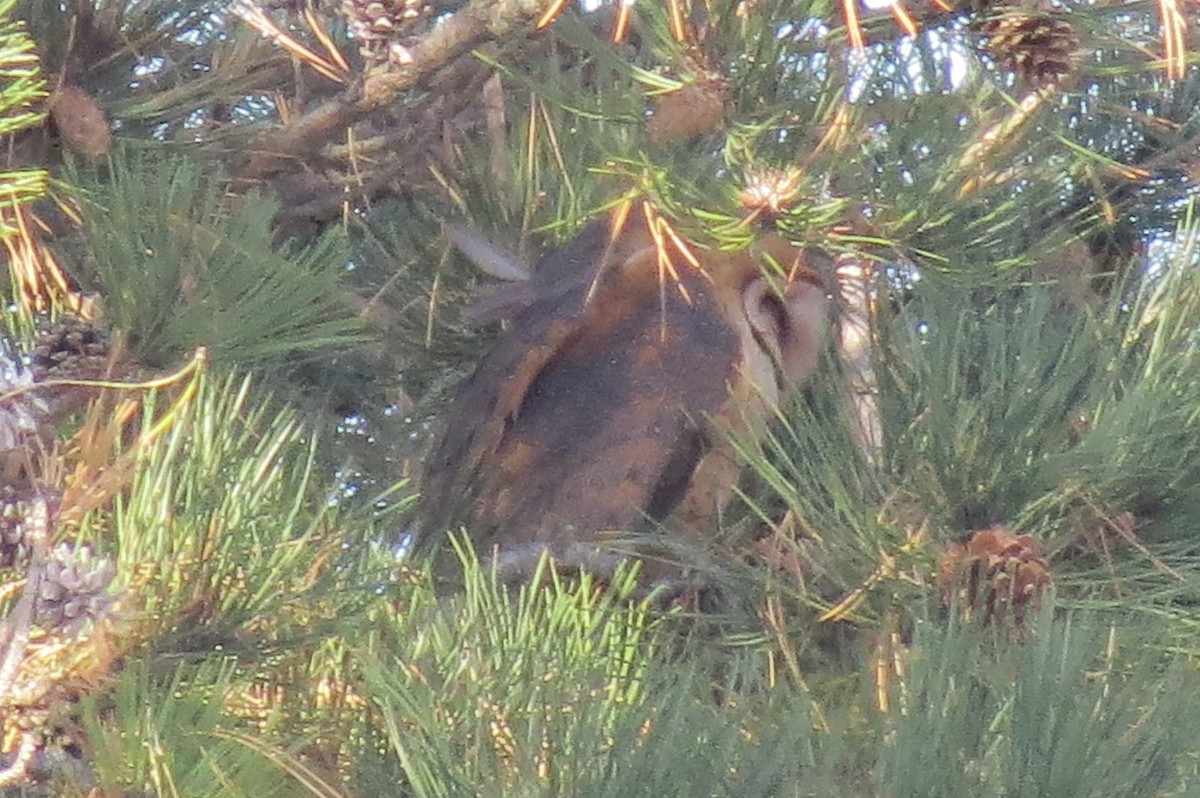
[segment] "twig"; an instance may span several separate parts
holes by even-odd
[[[6,787],[15,783],[25,777],[29,766],[32,762],[37,750],[38,741],[36,735],[29,731],[23,731],[20,736],[20,743],[15,756],[8,766],[0,769],[0,788]]]
[[[47,559],[47,549],[49,537],[49,512],[46,500],[39,496],[32,504],[26,523],[25,534],[31,550],[26,583],[20,599],[12,613],[0,625],[0,643],[3,647],[3,657],[0,661],[0,706],[7,710],[11,709],[13,688],[29,648],[30,634]],[[10,785],[25,778],[38,747],[38,737],[32,729],[21,731],[20,744],[12,761],[5,767],[0,769],[0,788]]]
[[[39,497],[32,504],[25,526],[25,534],[31,550],[30,562],[25,587],[16,607],[0,627],[0,639],[3,643],[3,657],[0,661],[0,706],[7,703],[29,645],[30,633],[46,561],[46,554],[49,537],[49,512],[46,499]]]
[[[483,88],[483,100],[486,113],[486,121],[489,141],[490,163],[493,179],[498,187],[507,193],[512,188],[509,184],[511,180],[512,165],[507,139],[507,124],[504,91],[500,74],[497,72],[485,81]]]
[[[256,138],[255,150],[265,157],[251,159],[239,176],[245,178],[262,177],[275,169],[279,161],[315,153],[328,141],[342,139],[341,131],[396,102],[404,93],[425,83],[449,62],[486,42],[506,36],[526,24],[530,28],[542,10],[543,0],[474,0],[433,30],[412,48],[412,62],[401,65],[381,65],[368,72],[360,85],[352,87],[338,97],[274,131],[266,133],[256,127],[253,132]]]
[[[859,449],[867,463],[874,467],[879,466],[882,456],[882,425],[879,414],[878,399],[878,382],[872,366],[871,313],[871,280],[874,270],[860,257],[851,256],[841,259],[836,271],[841,310],[838,326],[838,353],[847,377],[849,390],[847,400],[853,436]]]

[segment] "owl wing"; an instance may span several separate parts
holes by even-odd
[[[611,261],[622,254],[619,250],[614,250],[609,239],[609,226],[606,220],[596,220],[584,228],[573,240],[549,253],[541,259],[530,280],[496,285],[483,296],[473,302],[465,309],[463,319],[468,325],[479,326],[503,320],[512,320],[522,315],[528,318],[549,318],[556,315],[573,315],[582,309],[582,302],[591,284]],[[627,246],[631,242],[627,236],[620,242]],[[608,261],[602,260],[606,251],[610,256]],[[476,258],[467,253],[472,260],[478,262]]]
[[[688,300],[672,285],[660,290],[654,250],[644,241],[642,247],[625,246],[619,262],[605,273],[580,268],[573,283],[562,273],[547,281],[548,290],[514,316],[511,327],[484,358],[448,414],[446,430],[430,458],[424,494],[433,511],[427,517],[468,521],[482,542],[512,544],[591,538],[597,530],[632,530],[667,516],[686,493],[691,476],[708,446],[707,418],[724,404],[739,361],[739,340],[721,315],[701,276],[682,268]]]
[[[689,303],[672,288],[660,295],[655,276],[648,285],[609,285],[579,326],[536,376],[487,466],[483,501],[475,513],[483,526],[515,539],[551,540],[570,533],[586,537],[599,530],[632,531],[669,514],[685,492],[697,463],[708,446],[707,417],[723,406],[737,365],[739,343],[696,280]]]
[[[609,227],[600,219],[587,226],[574,240],[544,256],[529,282],[500,286],[492,293],[483,322],[505,318],[511,321],[508,329],[499,336],[464,383],[441,421],[441,430],[427,455],[422,479],[420,516],[427,531],[441,532],[466,520],[464,512],[471,487],[476,485],[479,466],[496,449],[531,383],[578,326],[578,317],[585,307],[586,285],[596,277],[598,253],[604,252]]]

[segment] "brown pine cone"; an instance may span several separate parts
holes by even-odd
[[[1002,526],[998,525],[976,532],[967,543],[954,543],[943,554],[938,565],[938,582],[944,604],[956,604],[967,618],[977,618],[985,623],[1004,623],[1009,620],[1016,626],[1022,626],[1030,610],[1037,610],[1042,595],[1052,584],[1048,563],[1042,558],[1036,540],[1030,535],[1015,535]]]
[[[75,317],[65,316],[53,322],[42,322],[35,335],[30,363],[38,381],[49,379],[95,379],[103,376],[111,348],[108,335],[90,322]]]
[[[718,130],[723,126],[729,91],[729,81],[723,76],[713,71],[705,71],[679,89],[657,96],[654,112],[647,125],[647,137],[651,144],[658,145],[674,141],[687,141]]]
[[[1081,42],[1063,13],[1019,11],[1015,10],[981,20],[975,26],[983,41],[982,47],[1002,69],[1013,72],[1028,85],[1036,87],[1057,82],[1073,71]]]
[[[110,124],[103,111],[92,96],[77,86],[65,85],[51,96],[49,104],[49,115],[64,145],[73,153],[91,158],[98,158],[107,155],[111,149],[112,139]]]
[[[120,369],[114,369],[111,340],[106,332],[87,320],[66,316],[53,322],[43,321],[36,332],[29,361],[31,370],[37,382],[60,380],[98,380],[110,377],[120,377]],[[87,386],[65,385],[45,386],[41,393],[49,403],[49,417],[61,418],[83,408],[96,394],[95,389]]]
[[[406,46],[424,20],[431,16],[434,10],[429,0],[342,0],[340,10],[352,37],[358,40],[361,54],[371,63],[386,62],[404,64],[412,59]]]

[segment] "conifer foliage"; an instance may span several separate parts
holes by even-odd
[[[1133,796],[1198,794],[1195,633],[1200,572],[1200,228],[1193,189],[1200,172],[1200,18],[1182,2],[865,4],[819,0],[670,0],[576,4],[546,0],[0,1],[0,227],[7,278],[0,359],[0,795],[317,796]],[[832,329],[816,376],[760,430],[731,439],[741,469],[732,500],[687,557],[702,588],[689,602],[648,592],[634,562],[610,574],[563,574],[543,560],[528,585],[503,585],[464,530],[422,529],[413,512],[422,457],[457,384],[494,340],[507,289],[479,298],[599,217],[637,206],[673,252],[742,249],[767,230],[834,257]],[[449,243],[447,225],[490,240],[486,274]],[[462,575],[450,589],[413,543],[436,544]]]

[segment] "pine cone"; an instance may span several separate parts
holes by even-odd
[[[17,479],[24,468],[27,458],[26,446],[42,432],[49,419],[49,408],[41,392],[33,390],[36,374],[22,365],[20,358],[0,341],[0,395],[5,396],[0,401],[0,482],[10,484]]]
[[[76,317],[63,317],[54,322],[45,321],[40,324],[34,339],[30,362],[34,377],[39,382],[50,380],[95,380],[107,377],[112,371],[112,348],[108,334],[90,322]],[[94,389],[82,386],[48,386],[44,395],[51,403],[48,415],[62,417],[82,408],[95,396]]]
[[[659,96],[647,128],[647,136],[650,143],[657,145],[673,141],[686,141],[717,130],[723,125],[726,105],[729,92],[729,81],[717,72],[706,71],[701,73],[690,83],[677,90]]]
[[[403,64],[411,62],[411,57],[407,45],[423,21],[432,15],[433,7],[429,0],[342,0],[340,8],[351,36],[359,41],[360,53],[371,63],[385,62]]]
[[[117,600],[108,591],[115,574],[115,565],[108,559],[95,555],[90,546],[60,543],[51,552],[45,566],[35,612],[35,623],[43,629],[56,631],[67,636],[76,635],[87,621],[98,621],[111,615]]]
[[[1020,79],[1033,86],[1045,85],[1059,81],[1073,70],[1080,42],[1070,23],[1062,13],[1019,11],[1009,11],[1003,14],[983,19],[975,26],[983,41],[983,48],[1002,69],[1016,73]]]
[[[24,531],[23,516],[25,511],[18,491],[10,485],[0,486],[0,570],[21,566],[27,562],[30,550]]]
[[[995,526],[976,532],[968,542],[952,544],[943,554],[938,565],[938,581],[945,604],[957,602],[966,617],[977,617],[985,623],[1003,623],[1010,618],[1015,626],[1022,626],[1030,609],[1036,610],[1042,594],[1052,583],[1047,563],[1041,556],[1037,542],[1030,535],[1014,535],[1002,526]]]
[[[77,86],[65,85],[51,96],[49,107],[49,114],[63,143],[71,152],[91,158],[97,158],[108,154],[111,149],[112,139],[109,121],[100,107],[89,94]]]
[[[35,335],[31,363],[37,380],[56,379],[95,379],[103,376],[111,348],[108,335],[88,321],[74,317],[63,317],[54,322],[43,322]]]

